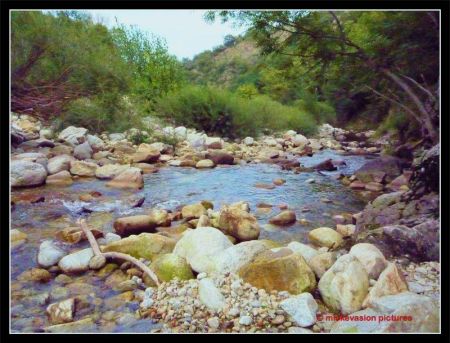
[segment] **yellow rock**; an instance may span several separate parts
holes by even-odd
[[[271,250],[267,250],[258,255],[255,260],[244,266],[239,270],[238,274],[247,282],[258,288],[264,289],[267,291],[277,290],[278,291],[287,291],[292,294],[297,294],[313,291],[316,285],[316,280],[314,274],[302,256],[293,252],[290,249],[282,248],[275,252]]]

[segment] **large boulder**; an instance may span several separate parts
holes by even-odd
[[[374,299],[370,307],[374,310],[382,313],[394,316],[410,317],[412,320],[392,321],[385,322],[380,330],[382,332],[412,332],[416,333],[435,332],[439,332],[440,322],[439,308],[434,300],[426,296],[418,295],[411,292],[404,292],[394,295],[389,295]]]
[[[342,235],[336,231],[330,228],[326,227],[320,227],[309,232],[308,235],[309,240],[314,244],[321,247],[326,247],[331,249],[335,249],[342,245],[343,241]]]
[[[19,187],[38,186],[44,184],[47,176],[47,171],[41,164],[27,161],[19,160],[11,161],[10,168],[10,182],[12,187]]]
[[[213,257],[217,255],[224,250],[232,246],[232,244],[228,238],[218,229],[211,227],[201,227],[194,230],[184,233],[183,237],[178,241],[174,249],[173,253],[181,257],[185,258],[193,270],[197,272],[207,272],[214,268]]]
[[[262,240],[252,240],[254,241],[242,242],[232,246],[220,252],[213,257],[214,271],[224,274],[229,273],[235,273],[242,267],[246,264],[251,262],[257,255],[271,247],[268,244]]]
[[[333,265],[330,269],[325,272],[319,282],[318,287],[322,298],[326,305],[334,311],[340,312],[344,314],[349,314],[360,310],[363,302],[368,293],[369,281],[368,275],[364,267],[358,259],[350,254],[347,254],[340,257]]]
[[[70,163],[70,173],[74,175],[85,177],[93,177],[95,176],[95,172],[97,168],[98,167],[96,163],[91,162],[81,161],[72,160]]]
[[[177,277],[180,280],[186,280],[195,278],[189,265],[184,258],[172,253],[161,255],[155,259],[152,263],[150,268],[154,271],[160,281],[164,281],[167,282]]]
[[[392,295],[408,291],[408,286],[404,277],[401,271],[400,272],[394,263],[389,263],[385,269],[379,276],[377,281],[370,291],[363,303],[363,307],[367,307],[377,298],[388,295]]]
[[[174,248],[176,242],[171,238],[157,234],[147,233],[142,233],[139,235],[133,235],[111,243],[102,248],[102,252],[119,252],[131,255],[136,258],[143,258],[151,261],[161,254],[171,253]]]
[[[88,141],[78,145],[74,148],[74,157],[79,160],[84,160],[91,159],[93,152],[93,151]]]
[[[313,291],[316,285],[316,280],[314,274],[301,255],[295,253],[291,250],[286,248],[282,248],[263,251],[251,262],[243,266],[238,272],[242,279],[247,282],[258,288],[262,288],[268,291],[287,291],[292,294],[299,294],[303,292]]]
[[[387,261],[382,253],[375,245],[368,243],[360,243],[353,246],[349,252],[349,254],[354,256],[362,263],[368,274],[370,279],[378,279],[380,273],[384,270],[387,265]]]
[[[243,241],[253,240],[258,238],[260,233],[260,228],[258,223],[255,217],[249,213],[235,206],[224,206],[220,212],[219,216],[218,225],[221,230],[227,234],[233,236],[238,240]]]
[[[293,241],[288,244],[287,247],[296,253],[300,254],[305,259],[307,263],[315,256],[318,254],[318,251],[312,247],[309,246],[305,244],[299,242]]]
[[[124,189],[140,189],[144,187],[144,182],[141,169],[133,167],[130,167],[115,177],[105,185],[109,186],[108,187]]]
[[[41,153],[31,152],[26,152],[28,153],[23,153],[15,155],[12,156],[11,160],[14,161],[18,160],[23,161],[27,161],[41,164],[42,166],[46,167],[48,160],[45,154]]]
[[[402,173],[402,169],[404,166],[401,160],[395,157],[389,156],[382,156],[370,161],[365,164],[355,172],[357,179],[365,183],[373,182],[380,182],[379,176],[384,174],[385,177],[381,176],[382,181],[390,182],[391,181]]]
[[[62,154],[49,159],[47,165],[47,169],[49,174],[54,174],[58,173],[62,171],[68,171],[70,168],[70,163],[75,159],[71,156],[66,154]]]
[[[320,279],[327,270],[335,263],[336,259],[336,253],[332,252],[326,252],[324,253],[318,254],[312,257],[308,262],[309,265],[314,272],[318,279]]]
[[[84,128],[79,128],[72,126],[70,126],[59,133],[58,138],[59,140],[67,142],[73,145],[77,145],[86,141],[86,135],[88,130]]]

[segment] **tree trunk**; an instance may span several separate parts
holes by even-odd
[[[423,103],[410,87],[407,83],[402,80],[396,75],[387,69],[382,69],[383,73],[396,84],[402,89],[403,89],[417,107],[419,111],[421,120],[420,124],[424,126],[428,132],[429,137],[434,144],[439,141],[439,136],[437,128],[433,125],[431,113],[427,111]]]

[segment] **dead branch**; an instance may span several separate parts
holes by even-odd
[[[116,252],[107,252],[103,253],[100,249],[96,240],[94,236],[87,226],[85,219],[78,219],[77,223],[85,234],[89,242],[94,253],[94,257],[100,258],[111,259],[121,259],[129,262],[135,265],[139,268],[153,280],[158,287],[160,285],[159,281],[155,273],[148,268],[144,263],[133,257],[127,254]]]

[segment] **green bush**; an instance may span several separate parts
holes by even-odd
[[[250,99],[242,97],[229,91],[219,88],[203,86],[188,86],[179,90],[171,92],[157,102],[155,114],[162,117],[173,120],[175,124],[203,130],[208,133],[223,136],[234,137],[257,136],[264,129],[279,130],[292,129],[307,134],[313,133],[316,128],[316,123],[311,115],[294,107],[283,105],[265,96],[256,96]]]

